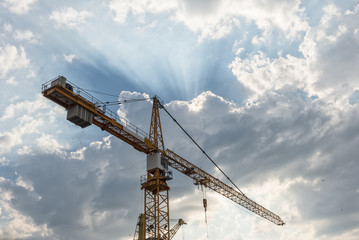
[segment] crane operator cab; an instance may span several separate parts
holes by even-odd
[[[147,156],[147,171],[149,171],[157,168],[160,169],[161,173],[165,180],[171,180],[173,177],[172,171],[168,169],[168,162],[167,158],[160,153],[157,153],[159,152],[148,155]]]

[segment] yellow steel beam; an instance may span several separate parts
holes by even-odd
[[[130,131],[124,126],[114,119],[106,115],[106,112],[99,108],[91,102],[83,97],[75,93],[60,85],[55,86],[47,89],[42,92],[44,96],[58,104],[67,109],[68,108],[76,104],[81,106],[94,114],[93,123],[104,131],[106,131],[122,140],[131,145],[137,150],[147,154],[153,149],[147,144],[145,144],[145,140],[137,137]]]
[[[164,152],[168,159],[169,165],[173,168],[193,179],[200,184],[213,190],[220,194],[244,207],[254,213],[278,225],[283,225],[285,224],[281,218],[277,215],[247,197],[243,194],[237,191],[233,188],[227,185],[218,179],[209,174],[188,161],[172,151],[168,149]]]

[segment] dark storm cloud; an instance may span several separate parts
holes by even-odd
[[[56,155],[46,155],[38,154],[34,157],[23,158],[16,167],[17,174],[25,181],[31,185],[34,189],[28,189],[8,181],[2,183],[2,189],[11,192],[12,196],[10,203],[13,208],[30,217],[37,225],[45,224],[53,230],[55,239],[85,239],[98,239],[89,235],[93,231],[95,236],[100,231],[103,236],[113,236],[125,231],[132,234],[140,206],[140,192],[139,175],[132,178],[133,174],[138,174],[145,166],[134,168],[134,163],[145,162],[139,160],[137,155],[128,147],[124,147],[122,143],[117,141],[112,147],[116,147],[114,151],[107,149],[103,142],[88,148],[85,152],[85,160],[78,160]],[[134,222],[126,221],[126,225],[120,222],[125,219],[132,219]],[[127,155],[126,159],[117,157]],[[129,150],[130,153],[123,154]],[[132,204],[138,202],[137,206]],[[103,228],[106,224],[108,228]]]
[[[190,111],[187,104],[173,103],[168,106],[186,128],[216,160],[235,181],[241,186],[249,184],[260,184],[275,176],[283,180],[304,178],[313,184],[298,183],[289,188],[287,193],[295,197],[303,221],[321,220],[326,223],[317,226],[317,235],[321,236],[325,234],[333,236],[355,229],[358,223],[358,206],[359,196],[357,184],[359,167],[357,158],[359,151],[356,147],[359,143],[359,132],[357,124],[359,109],[355,106],[348,111],[340,114],[341,120],[337,120],[337,113],[333,113],[324,102],[286,93],[269,94],[261,102],[250,107],[237,109],[230,103],[210,94],[203,94],[200,111]],[[177,138],[174,146],[173,137],[168,139],[169,145],[174,147],[175,151],[185,156],[208,171],[212,173],[214,168],[193,144],[187,142],[181,137]],[[352,224],[345,224],[345,218],[352,219]],[[167,134],[174,136],[171,129]],[[182,196],[175,193],[176,198]],[[338,226],[333,230],[332,225]]]
[[[332,236],[355,229],[358,197],[357,178],[358,166],[356,156],[358,155],[357,118],[358,109],[355,105],[349,111],[341,113],[341,119],[337,118],[337,113],[328,111],[328,107],[318,99],[314,100],[286,92],[266,95],[262,102],[245,107],[239,107],[207,91],[191,102],[173,102],[165,106],[240,187],[245,187],[250,184],[263,184],[274,176],[282,181],[296,180],[284,194],[296,199],[295,207],[299,212],[301,221],[313,222],[317,230],[317,236],[325,235]],[[2,183],[2,188],[12,193],[11,206],[32,219],[38,224],[47,224],[54,232],[53,236],[62,239],[94,239],[98,236],[107,236],[111,238],[117,235],[129,236],[123,232],[131,233],[138,213],[141,209],[141,194],[139,188],[139,176],[145,172],[145,156],[119,140],[112,137],[100,142],[94,142],[84,150],[84,160],[72,159],[69,153],[65,155],[58,154],[29,156],[18,161],[16,168],[17,174],[26,182],[30,183],[34,190],[8,182]],[[187,200],[181,204],[170,205],[174,216],[192,218],[202,212],[201,201],[201,193],[192,185],[192,181],[182,174],[175,173],[175,180],[169,183],[171,187],[171,202]],[[165,114],[161,113],[166,146],[210,173],[222,178],[214,168]],[[121,112],[125,112],[130,119],[135,119],[144,126],[150,120],[142,115],[150,112],[151,103],[144,102],[138,105],[121,105]],[[353,219],[352,224],[343,223],[344,218]],[[281,204],[292,205],[284,197]],[[297,224],[289,221],[288,226]],[[213,199],[210,206],[215,206]],[[315,223],[321,219],[322,224]]]

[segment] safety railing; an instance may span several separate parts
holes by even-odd
[[[79,87],[75,84],[66,79],[66,83],[70,85],[68,89],[80,96],[94,105],[97,106],[101,105],[106,116],[116,120],[118,122],[125,126],[125,127],[141,137],[145,138],[149,138],[147,132],[141,129],[126,119],[121,117],[116,113],[105,107],[107,105],[89,93],[85,90]],[[52,87],[51,85],[53,81],[54,81],[62,77],[63,76],[58,76],[43,84],[42,85],[42,92]]]

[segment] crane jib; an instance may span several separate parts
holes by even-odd
[[[243,194],[237,191],[231,187],[204,171],[188,161],[172,151],[167,149],[165,153],[168,159],[169,165],[173,168],[186,175],[193,179],[200,184],[213,190],[220,194],[244,207],[254,213],[278,225],[283,225],[285,224],[280,217],[247,197]]]

